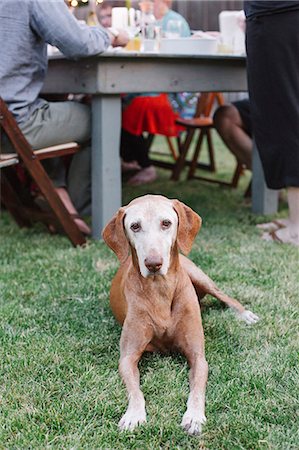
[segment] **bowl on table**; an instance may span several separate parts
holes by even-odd
[[[206,37],[202,38],[196,37],[181,37],[179,38],[162,38],[160,42],[160,53],[179,54],[209,55],[215,54],[217,51],[217,39],[212,37]]]

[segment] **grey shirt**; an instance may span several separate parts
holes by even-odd
[[[47,43],[57,47],[66,57],[74,59],[98,54],[106,50],[110,43],[109,36],[103,27],[91,27],[80,23],[72,16],[63,0],[0,0],[0,95],[5,101],[19,123],[25,122],[44,101],[39,96],[45,77],[47,69]]]

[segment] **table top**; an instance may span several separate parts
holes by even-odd
[[[155,53],[125,52],[117,52],[113,51],[75,61],[66,59],[63,55],[59,54],[50,56],[47,76],[43,92],[48,93],[64,93],[69,92],[87,94],[113,94],[147,92],[177,92],[186,91],[193,92],[214,91],[231,92],[247,90],[246,66],[246,57],[238,55],[224,55],[220,54],[208,55],[178,55]]]
[[[217,60],[242,61],[246,61],[246,55],[240,55],[220,53],[210,54],[179,54],[171,53],[149,52],[128,51],[120,50],[115,49],[117,50],[107,51],[102,53],[98,55],[93,56],[84,58],[80,58],[80,61],[92,59],[92,60],[116,58],[118,59],[121,58],[129,59],[133,58],[144,59],[170,59],[177,58],[182,60],[187,59],[199,59],[203,60],[207,59],[211,60],[215,59]],[[57,60],[61,59],[68,60],[62,53],[58,51],[58,52],[48,56],[48,60]]]

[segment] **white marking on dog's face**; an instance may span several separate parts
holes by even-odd
[[[170,200],[150,199],[132,205],[127,208],[124,223],[125,230],[129,241],[136,251],[140,270],[142,276],[147,277],[151,275],[166,275],[169,268],[171,248],[176,239],[178,223],[178,216],[173,208]]]

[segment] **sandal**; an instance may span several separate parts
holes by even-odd
[[[261,230],[270,232],[280,230],[278,229],[285,228],[288,224],[288,219],[277,219],[267,223],[257,224],[256,227]]]
[[[299,237],[297,236],[293,236],[289,233],[285,233],[286,235],[285,237],[277,235],[279,230],[272,230],[272,231],[265,233],[263,233],[262,238],[263,240],[272,242],[276,242],[280,244],[290,244],[299,247]],[[281,227],[280,229],[284,228],[285,229],[287,227]]]

